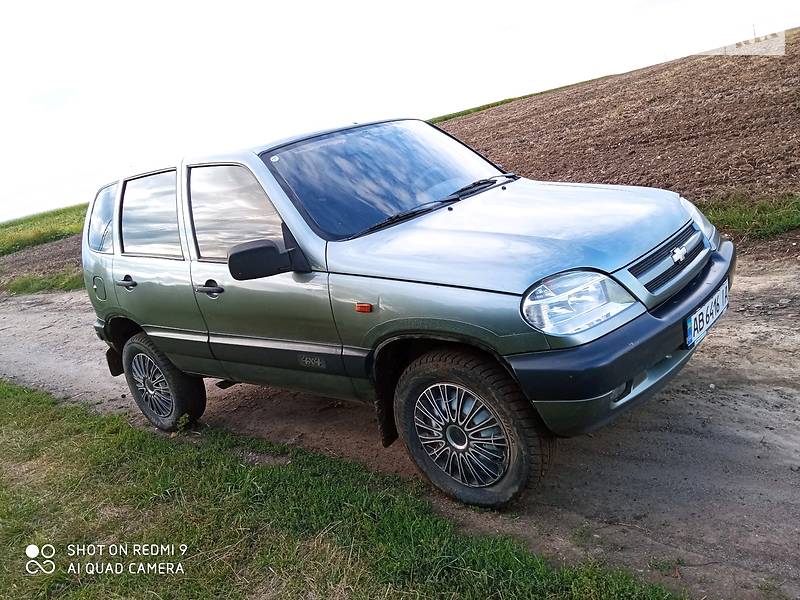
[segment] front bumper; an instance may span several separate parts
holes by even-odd
[[[732,287],[736,258],[735,249],[731,241],[724,241],[700,273],[679,292],[661,305],[597,340],[572,348],[515,355],[505,357],[527,397],[533,404],[548,427],[557,435],[572,436],[598,429],[616,418],[625,410],[650,397],[663,387],[688,361],[696,347],[686,348],[684,322],[687,315],[708,299],[727,277]]]

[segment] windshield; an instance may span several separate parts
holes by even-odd
[[[262,157],[308,220],[327,239],[343,239],[363,231],[396,214],[442,198],[475,180],[498,175],[500,171],[476,153],[425,122],[412,120],[381,123],[340,131],[306,140],[266,153]]]

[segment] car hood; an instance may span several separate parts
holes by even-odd
[[[353,240],[329,242],[327,256],[329,272],[405,280],[521,294],[540,279],[562,271],[579,268],[590,268],[610,273],[634,261],[681,228],[690,218],[682,206],[678,194],[668,191],[641,187],[541,182],[519,179],[466,198],[452,205],[452,210],[440,209]]]

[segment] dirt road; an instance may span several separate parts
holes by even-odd
[[[575,561],[592,556],[701,597],[718,598],[800,597],[800,279],[800,259],[763,262],[742,258],[727,313],[680,376],[666,391],[606,429],[589,436],[562,441],[549,480],[521,506],[503,514],[472,511],[434,495],[436,507],[470,529],[511,534],[525,540],[532,549],[559,560]],[[135,411],[122,378],[110,378],[104,365],[103,346],[91,329],[93,314],[83,292],[0,298],[0,376],[45,389],[104,411],[130,411],[132,421],[145,426],[143,418]],[[414,470],[399,443],[387,450],[381,449],[371,408],[311,396],[243,385],[221,391],[209,383],[209,403],[204,422],[237,432],[300,445],[364,463],[379,470],[414,477]]]

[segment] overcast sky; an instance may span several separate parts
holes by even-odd
[[[497,100],[662,62],[754,36],[800,25],[799,0],[626,0],[615,2],[433,2],[305,2],[126,2],[104,2],[13,2],[0,8],[0,128],[3,183],[0,189],[0,220],[89,200],[99,186],[117,177],[154,166],[174,164],[186,153],[223,151],[263,143],[290,134],[353,122],[398,116],[429,117]]]

